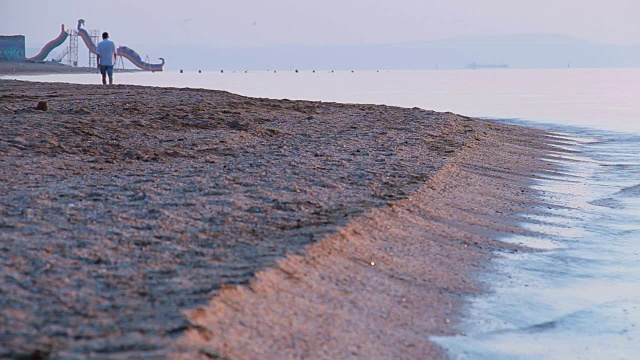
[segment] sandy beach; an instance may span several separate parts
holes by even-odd
[[[527,187],[537,174],[555,171],[542,157],[552,148],[552,139],[542,131],[416,108],[250,98],[219,91],[129,86],[78,85],[0,80],[0,272],[0,358],[238,358],[447,358],[444,352],[428,340],[431,335],[456,334],[466,297],[482,291],[476,276],[491,269],[490,261],[498,251],[527,251],[494,239],[525,230],[516,227],[521,214],[535,211],[540,204],[536,193]],[[40,101],[47,101],[48,111],[35,110]]]

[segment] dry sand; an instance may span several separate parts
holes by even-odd
[[[479,273],[490,270],[489,262],[497,250],[518,250],[491,238],[520,231],[515,225],[521,213],[536,210],[536,194],[527,188],[535,173],[553,170],[541,157],[550,149],[548,138],[540,131],[419,109],[249,98],[218,91],[122,86],[94,86],[34,83],[0,80],[0,351],[0,358],[58,357],[159,358],[438,358],[446,355],[427,339],[430,334],[454,334],[466,296],[482,291],[475,280]],[[33,110],[39,101],[48,101],[49,111]]]

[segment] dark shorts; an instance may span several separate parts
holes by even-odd
[[[108,74],[109,78],[113,76],[113,70],[114,66],[112,64],[111,66],[105,65],[100,65],[100,72],[103,76]]]

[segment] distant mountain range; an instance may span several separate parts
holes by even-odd
[[[478,69],[485,65],[514,68],[551,68],[640,67],[640,46],[626,46],[603,44],[581,40],[562,35],[523,34],[506,36],[464,37],[437,41],[368,45],[288,45],[256,47],[215,47],[188,45],[158,46],[139,44],[133,46],[143,57],[149,53],[150,58],[161,57],[167,59],[166,68],[170,70],[275,70],[401,70],[438,69],[463,69],[475,64]]]

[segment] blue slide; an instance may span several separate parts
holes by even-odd
[[[64,23],[61,27],[61,32],[57,37],[46,44],[41,50],[38,54],[30,58],[27,58],[27,60],[32,61],[44,61],[52,50],[64,43],[69,35],[66,30]]]

